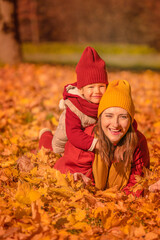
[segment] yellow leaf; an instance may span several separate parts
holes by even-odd
[[[50,236],[44,236],[39,239],[41,240],[50,240],[51,239]]]
[[[51,120],[53,124],[53,125],[58,126],[58,122],[54,116],[51,118]]]
[[[17,136],[10,138],[11,143],[15,144],[19,143],[18,142],[19,137]]]
[[[76,208],[75,219],[78,221],[83,221],[86,217],[86,211],[79,208]]]
[[[152,213],[154,210],[154,206],[152,204],[148,203],[146,203],[144,202],[142,206],[139,210],[139,212],[146,213]]]
[[[77,222],[77,223],[73,225],[73,229],[77,229],[78,230],[79,229],[85,231],[85,230],[89,230],[90,228],[90,227],[87,223],[83,222]]]
[[[59,236],[59,240],[67,239],[68,237],[68,232],[65,231],[67,230],[61,229],[57,231],[59,232],[58,233],[60,237]]]
[[[94,211],[94,217],[96,218],[102,216],[104,213],[106,215],[108,213],[108,209],[103,207],[97,207]]]
[[[19,183],[17,192],[16,193],[15,197],[17,201],[23,204],[31,204],[32,201],[35,201],[40,198],[41,194],[37,191],[33,189],[31,189],[30,185],[26,183]]]
[[[76,192],[76,193],[72,198],[71,196],[71,201],[74,202],[75,202],[82,199],[84,197],[84,193],[81,191],[80,191]]]
[[[145,239],[146,240],[157,240],[158,238],[158,234],[153,232],[150,232],[146,234]]]
[[[158,158],[159,157],[150,157],[150,163],[155,163],[159,161]]]
[[[135,178],[136,182],[140,182],[143,178],[141,176],[137,175],[135,175]]]
[[[125,233],[123,234],[129,235],[130,225],[128,224],[123,227],[121,227],[121,230]]]
[[[31,202],[35,201],[40,198],[41,195],[38,191],[31,189],[28,195],[30,199]]]
[[[160,121],[159,121],[155,123],[152,125],[155,127],[160,127]]]
[[[20,98],[20,103],[23,105],[25,105],[29,103],[29,99],[27,98],[22,98],[21,100]]]
[[[119,201],[117,202],[119,203],[114,205],[118,208],[117,209],[123,212],[127,212],[127,208],[124,204],[124,201]]]
[[[25,177],[24,179],[29,182],[35,184],[39,184],[42,180],[42,178],[38,178],[34,177],[30,178],[31,177]]]
[[[69,220],[69,225],[71,225],[71,226],[75,224],[76,223],[75,216],[74,218],[73,214],[69,214],[67,218],[68,222]]]
[[[48,171],[52,174],[52,178],[55,178],[56,180],[56,184],[57,186],[61,186],[68,187],[68,184],[65,178],[66,176],[67,175],[63,174],[59,171],[53,168],[50,168]]]
[[[116,198],[117,196],[117,194],[113,192],[103,191],[102,191],[100,195],[102,195],[104,197],[112,198]],[[96,195],[98,195],[97,193]]]
[[[40,194],[41,195],[46,195],[47,193],[47,187],[43,188],[40,187],[38,190],[38,191]]]
[[[111,228],[112,227],[117,226],[119,225],[121,220],[120,217],[118,219],[115,212],[114,214],[112,211],[109,211],[107,215],[103,217],[102,221],[103,225],[104,228],[107,229]]]
[[[71,197],[74,193],[74,191],[67,187],[56,188],[57,187],[53,188],[55,187],[52,187],[48,189],[49,194],[50,193],[54,193],[60,195],[64,197]]]
[[[140,227],[136,228],[135,227],[134,233],[135,237],[141,237],[145,236],[145,231],[143,226],[141,224]]]
[[[158,222],[159,225],[160,223],[160,214],[159,212],[156,218],[157,223]]]
[[[139,190],[143,190],[144,189],[142,185],[140,184],[138,184],[134,186],[132,190],[134,191],[132,192],[137,192]]]
[[[5,162],[0,163],[0,167],[4,168],[7,167],[8,167],[15,164],[15,161],[14,160],[10,160]]]
[[[38,133],[36,129],[32,128],[33,129],[28,129],[24,131],[24,135],[27,137],[31,137],[30,138],[32,137],[33,140],[33,138],[37,138],[38,137]]]
[[[148,104],[146,105],[151,104],[151,100],[150,99],[146,99],[145,102],[145,104]]]
[[[33,175],[36,175],[37,173],[37,167],[33,167],[35,168],[31,169],[30,173]]]

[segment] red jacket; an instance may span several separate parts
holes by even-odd
[[[79,172],[83,173],[85,175],[93,180],[92,169],[92,164],[94,160],[94,152],[88,151],[84,151],[78,148],[77,148],[68,141],[65,146],[64,156],[57,160],[54,166],[54,167],[62,173],[66,173],[68,172],[72,173]],[[86,127],[85,131],[87,134],[92,135],[93,126],[91,126],[87,128]]]
[[[94,152],[84,151],[79,149],[75,147],[68,141],[66,144],[65,149],[64,156],[58,160],[54,166],[56,169],[63,173],[67,173],[68,172],[73,173],[78,172],[82,173],[88,177],[94,182],[94,180],[92,172],[92,164],[94,160]],[[137,130],[138,140],[138,144],[133,157],[133,162],[131,168],[131,172],[129,180],[127,185],[124,189],[124,190],[128,195],[130,193],[129,188],[135,184],[136,183],[135,179],[135,175],[138,175],[143,176],[143,172],[142,171],[144,166],[149,169],[150,162],[149,157],[149,153],[146,139],[144,135],[138,131]],[[93,126],[86,128],[86,133],[92,135]],[[135,196],[138,196],[143,192],[138,191]]]

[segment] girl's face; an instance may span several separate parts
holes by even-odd
[[[87,101],[97,104],[99,104],[100,100],[102,96],[106,90],[106,84],[102,83],[95,83],[97,84],[93,84],[87,85],[80,89],[80,92]]]
[[[126,110],[122,108],[118,107],[112,107],[103,111],[101,118],[101,123],[102,129],[104,133],[108,138],[110,140],[112,144],[117,144],[121,139],[127,132],[129,128],[131,123],[131,119],[130,116]]]

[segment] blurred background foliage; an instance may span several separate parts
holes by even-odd
[[[160,0],[148,0],[138,1],[132,0],[128,1],[124,0],[86,0],[88,1],[80,0],[16,0],[10,1],[0,0],[1,4],[0,12],[1,16],[0,22],[2,26],[0,30],[0,40],[1,38],[1,32],[5,32],[5,36],[12,30],[15,38],[19,45],[21,52],[21,61],[39,63],[64,64],[76,64],[84,48],[89,45],[94,47],[104,58],[109,67],[132,68],[150,68],[160,70],[160,32],[159,28],[160,20]],[[4,62],[10,61],[12,57],[10,48],[15,49],[12,44],[7,42],[5,37],[0,43],[0,55],[5,55],[8,49],[8,55],[4,60]],[[3,14],[9,7],[3,7],[7,2],[14,5],[14,11],[7,13],[14,17],[11,25]]]
[[[155,1],[147,0],[140,1],[130,0],[129,1],[123,0],[99,0],[101,1],[93,0],[53,0],[17,0],[17,12],[19,23],[19,31],[22,42],[27,41],[34,41],[39,42],[46,41],[50,41],[80,42],[78,43],[86,42],[121,43],[142,44],[146,44],[154,47],[160,50],[160,32],[159,28],[160,20],[160,0],[153,0]]]
[[[132,0],[128,1],[122,0],[103,0],[99,1],[95,0],[89,0],[85,1],[79,0],[46,0],[45,2],[41,0],[37,1],[23,0],[18,0],[18,5],[19,31],[21,37],[24,61],[40,63],[65,64],[76,64],[79,59],[82,52],[87,45],[93,46],[105,60],[108,67],[115,68],[125,68],[140,69],[145,68],[160,69],[160,57],[159,53],[160,47],[160,32],[159,28],[160,18],[160,1],[156,0],[152,1],[148,0],[138,1]]]

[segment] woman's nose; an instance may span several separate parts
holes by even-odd
[[[118,117],[115,116],[113,119],[113,122],[112,123],[114,127],[118,127],[119,125],[119,121]]]

